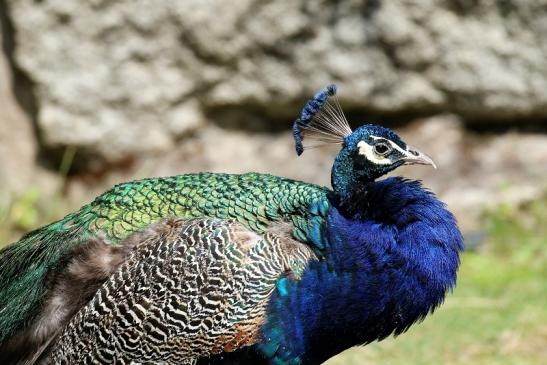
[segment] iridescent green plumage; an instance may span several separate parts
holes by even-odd
[[[186,218],[203,217],[232,218],[258,233],[263,232],[270,221],[283,220],[293,222],[294,236],[301,241],[310,241],[317,224],[328,209],[327,189],[314,185],[274,176],[254,173],[239,175],[202,173],[149,179],[120,184],[98,197],[94,201],[62,219],[28,234],[19,241],[0,252],[0,343],[31,321],[38,304],[43,300],[48,287],[48,282],[63,265],[63,258],[86,239],[103,233],[110,242],[116,243],[129,235],[163,218],[174,217]]]
[[[233,218],[257,232],[262,232],[270,221],[277,220],[282,217],[291,219],[295,225],[297,237],[304,240],[307,228],[305,218],[311,203],[318,200],[324,200],[326,190],[317,186],[269,175],[255,174],[234,175],[224,174],[201,173],[156,179],[149,179],[118,185],[108,192],[98,197],[93,203],[83,208],[78,214],[78,220],[82,217],[89,222],[88,229],[92,231],[103,231],[114,241],[124,238],[129,233],[146,226],[159,219],[172,216],[186,218],[205,216],[223,218]]]

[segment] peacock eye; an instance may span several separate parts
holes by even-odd
[[[379,143],[374,146],[374,150],[377,154],[381,155],[385,155],[386,154],[390,151],[390,147],[387,144],[383,143]]]

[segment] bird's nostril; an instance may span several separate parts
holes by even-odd
[[[419,155],[419,151],[418,153],[416,150],[411,150],[409,151],[412,155],[417,156]]]

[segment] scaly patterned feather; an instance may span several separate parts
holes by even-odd
[[[167,364],[193,364],[200,358],[231,351],[257,343],[265,319],[268,302],[279,278],[288,275],[297,276],[315,255],[309,246],[276,233],[256,234],[239,223],[216,219],[195,219],[187,221],[178,219],[163,221],[141,233],[137,233],[139,245],[122,265],[98,291],[92,301],[74,316],[52,351],[48,362],[54,364],[162,363]]]

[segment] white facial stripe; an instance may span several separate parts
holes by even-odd
[[[373,151],[373,146],[370,145],[363,141],[359,141],[357,145],[359,151],[358,153],[362,155],[368,160],[376,164],[391,164],[391,161],[385,157],[379,156]]]
[[[373,136],[369,136],[372,138],[376,140],[382,140],[389,143],[393,149],[397,150],[403,154],[404,155],[408,154],[406,153],[408,152],[402,149],[402,148],[392,141],[381,137]]]

